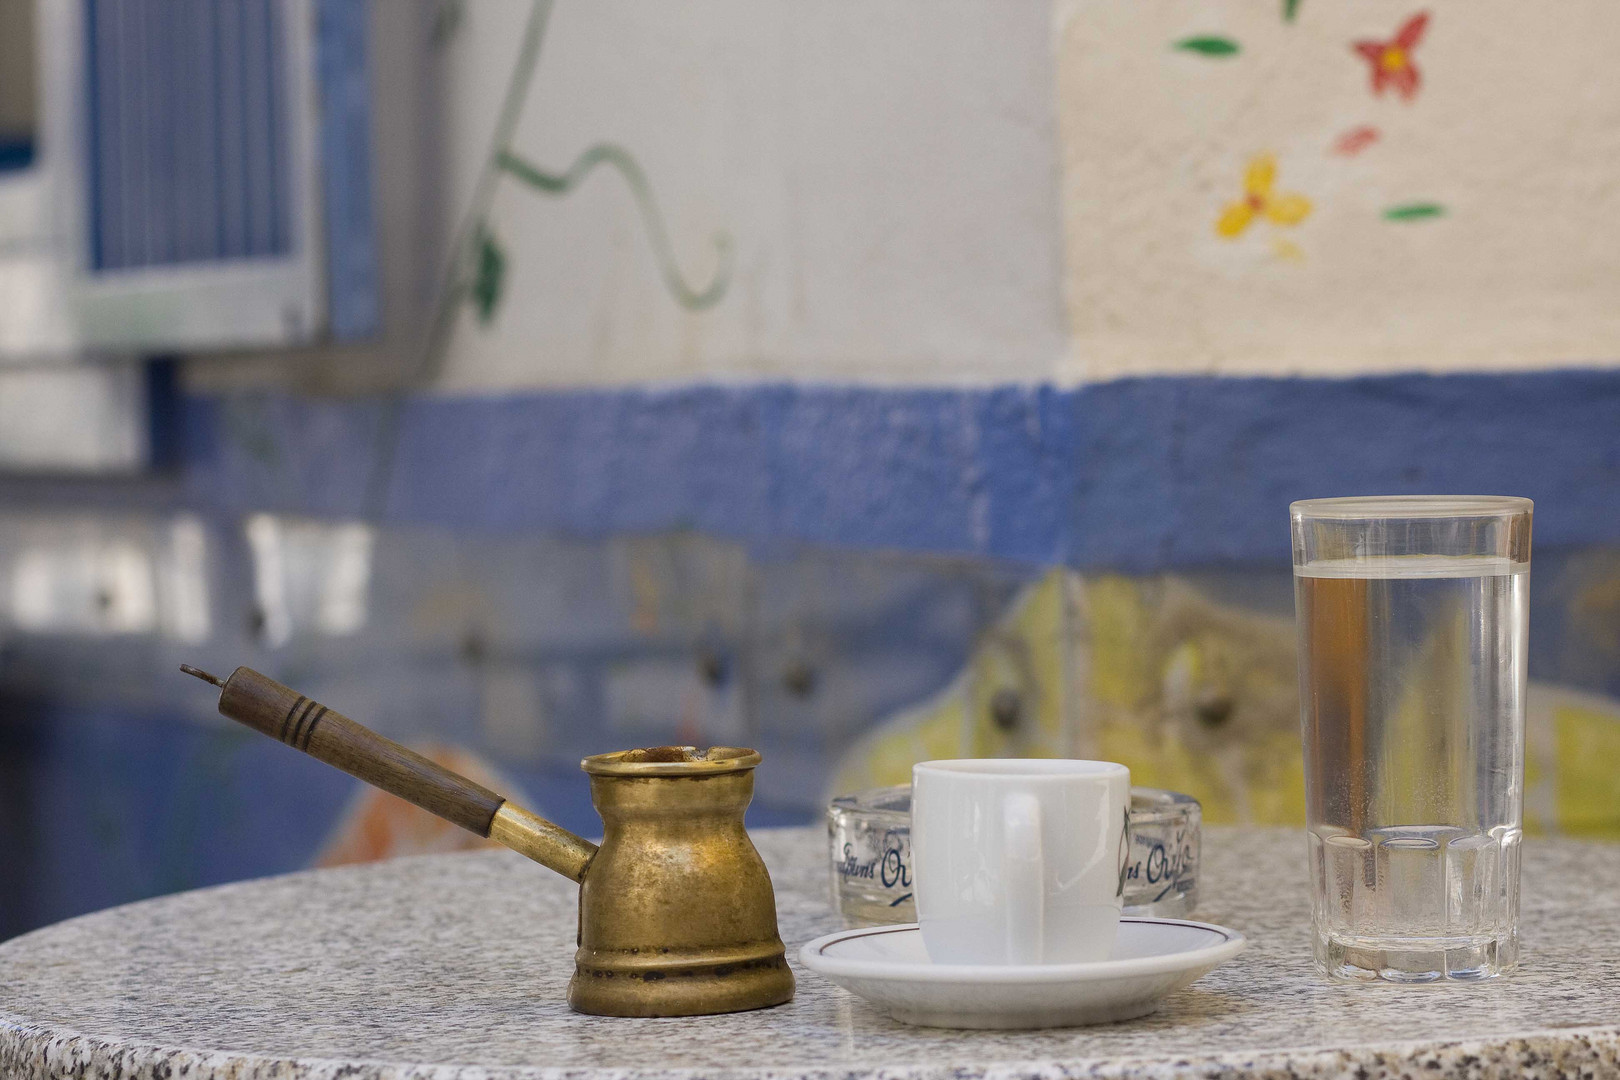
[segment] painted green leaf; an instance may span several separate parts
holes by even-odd
[[[480,321],[486,324],[491,321],[502,294],[506,264],[505,252],[489,231],[481,231],[478,240],[475,271],[471,289],[471,296],[478,313]]]
[[[1444,207],[1439,204],[1419,202],[1399,205],[1383,210],[1383,217],[1390,221],[1406,221],[1427,219],[1443,216],[1445,212]]]
[[[1283,6],[1282,11],[1284,20],[1290,22],[1294,21],[1298,11],[1300,0],[1283,0]]]
[[[1194,36],[1177,41],[1173,47],[1211,57],[1221,57],[1235,55],[1240,51],[1239,45],[1230,39],[1216,36]]]

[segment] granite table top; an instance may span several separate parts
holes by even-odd
[[[627,1020],[573,1015],[563,1001],[575,930],[574,891],[564,880],[505,851],[419,857],[359,867],[316,871],[174,895],[82,917],[0,944],[0,1077],[126,1080],[386,1078],[390,1080],[753,1080],[942,1080],[1104,1077],[1472,1078],[1620,1076],[1620,848],[1533,839],[1524,845],[1523,964],[1514,976],[1481,984],[1350,986],[1321,982],[1310,969],[1304,841],[1295,831],[1208,828],[1198,918],[1238,928],[1250,939],[1250,949],[1138,1021],[1088,1028],[1026,1032],[970,1032],[907,1027],[802,968],[795,1001],[772,1010],[694,1019]],[[838,927],[826,898],[825,838],[819,828],[755,832],[777,886],[782,932],[792,958],[802,942]]]

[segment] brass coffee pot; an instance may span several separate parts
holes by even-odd
[[[580,883],[578,947],[567,999],[576,1012],[614,1016],[679,1016],[733,1012],[776,1005],[792,999],[794,983],[777,929],[774,893],[767,870],[744,830],[743,813],[751,798],[759,752],[740,748],[657,747],[597,755],[582,760],[606,831],[599,847],[251,669],[240,666],[225,680],[184,665],[181,670],[220,687],[219,712],[464,828],[488,837]]]

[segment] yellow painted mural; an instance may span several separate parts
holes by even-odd
[[[1086,576],[1055,569],[1024,589],[945,690],[879,723],[850,748],[834,773],[833,794],[908,782],[912,764],[929,758],[987,756],[1077,756],[1119,761],[1130,767],[1134,783],[1186,792],[1202,800],[1207,822],[1300,825],[1305,816],[1293,619],[1289,616],[1218,602],[1183,577]],[[1530,831],[1620,839],[1620,700],[1534,681],[1528,693],[1525,822]],[[1421,703],[1413,702],[1410,722],[1423,722]],[[1433,648],[1456,647],[1455,641],[1437,640]]]

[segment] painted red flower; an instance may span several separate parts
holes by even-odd
[[[1362,125],[1346,131],[1334,142],[1333,153],[1346,157],[1354,157],[1381,139],[1380,129],[1369,125]]]
[[[1419,12],[1403,24],[1392,39],[1385,41],[1363,40],[1353,43],[1353,49],[1368,61],[1371,67],[1371,87],[1374,94],[1381,95],[1386,86],[1393,86],[1403,99],[1409,101],[1415,96],[1421,81],[1420,73],[1412,60],[1411,53],[1423,37],[1429,18],[1428,12]]]

